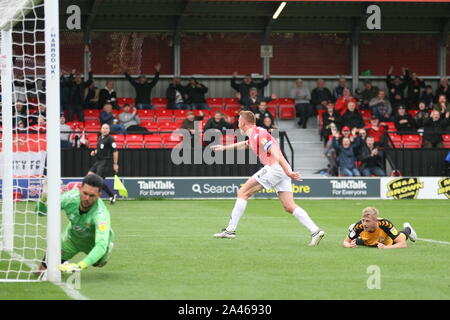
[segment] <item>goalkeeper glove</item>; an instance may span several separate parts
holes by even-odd
[[[87,267],[87,264],[83,261],[76,264],[77,263],[70,263],[66,262],[60,265],[59,266],[59,270],[65,273],[70,273],[79,272]]]

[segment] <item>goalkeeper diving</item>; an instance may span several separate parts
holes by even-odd
[[[80,189],[74,189],[63,194],[61,200],[61,208],[66,213],[69,223],[62,235],[61,252],[61,256],[62,264],[58,267],[62,272],[71,273],[85,269],[91,266],[98,267],[103,267],[109,260],[113,246],[114,234],[111,228],[110,217],[109,211],[100,198],[100,194],[103,187],[103,179],[95,173],[84,177]],[[68,261],[80,252],[87,254],[79,263],[68,263]],[[40,267],[40,273],[46,270],[45,258]]]

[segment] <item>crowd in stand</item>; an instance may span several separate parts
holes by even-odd
[[[403,75],[392,77],[393,67],[387,72],[386,83],[388,93],[372,85],[370,81],[365,81],[363,90],[356,90],[353,97],[351,91],[344,78],[340,79],[339,84],[334,90],[330,100],[330,91],[323,87],[323,82],[319,79],[316,90],[320,88],[323,100],[316,100],[310,104],[316,108],[309,111],[320,114],[321,126],[321,135],[326,149],[325,154],[329,162],[328,175],[358,176],[362,175],[385,175],[383,168],[383,150],[392,138],[404,139],[400,136],[412,135],[412,139],[418,138],[421,142],[411,145],[415,147],[436,148],[443,148],[443,134],[450,133],[450,91],[447,77],[441,80],[436,92],[414,73],[410,74],[408,68],[403,68]]]
[[[436,92],[415,74],[404,67],[400,76],[393,76],[392,66],[386,76],[386,90],[380,89],[369,81],[365,81],[363,89],[352,90],[346,79],[341,77],[336,87],[331,90],[327,88],[324,79],[317,80],[316,87],[310,92],[301,79],[296,80],[289,96],[294,102],[299,128],[306,128],[309,117],[318,116],[321,124],[320,135],[326,149],[326,155],[330,162],[329,174],[360,175],[379,175],[384,174],[382,166],[378,164],[389,139],[387,132],[393,129],[398,134],[411,134],[419,132],[423,135],[422,144],[425,148],[443,147],[442,134],[450,129],[450,90],[447,78],[442,78]],[[66,120],[71,123],[76,119],[83,123],[85,109],[100,109],[98,122],[110,124],[111,133],[136,133],[149,131],[142,124],[137,110],[156,110],[152,103],[152,90],[159,81],[161,64],[154,66],[155,72],[152,80],[141,74],[136,80],[124,69],[124,75],[135,91],[134,105],[127,104],[120,106],[113,81],[107,81],[104,88],[99,90],[95,85],[91,71],[85,81],[74,69],[69,75],[61,74],[61,124],[62,132],[74,131],[74,127],[66,124]],[[185,129],[194,130],[193,124],[195,120],[202,120],[205,114],[210,115],[206,97],[209,88],[192,77],[183,86],[181,78],[175,76],[166,90],[167,110],[187,110],[186,118],[180,126]],[[239,81],[235,72],[231,79],[230,85],[235,91],[241,110],[251,110],[256,114],[257,125],[273,131],[275,117],[267,108],[267,104],[278,97],[274,94],[264,96],[263,89],[269,84],[270,76],[266,76],[263,81],[255,82],[249,74]],[[45,131],[46,106],[42,98],[31,107],[25,104],[26,98],[18,98],[15,104],[14,113],[14,127],[20,132],[34,132]],[[213,112],[210,119],[208,115],[204,130],[213,129],[224,132],[235,124],[235,119],[219,110]],[[63,146],[69,146],[79,134],[63,134]],[[24,86],[23,80],[20,85]]]

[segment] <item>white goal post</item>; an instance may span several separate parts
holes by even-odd
[[[45,279],[54,282],[61,282],[61,276],[57,266],[61,263],[61,227],[60,204],[61,186],[60,139],[59,22],[59,0],[0,0],[1,62],[1,113],[2,117],[0,171],[2,184],[1,193],[0,246],[0,281],[41,281]],[[44,256],[46,256],[47,272],[43,278],[35,275]],[[37,205],[45,196],[47,204],[47,215],[40,215],[36,210]],[[42,193],[46,184],[46,196]]]

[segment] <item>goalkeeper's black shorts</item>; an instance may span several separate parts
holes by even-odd
[[[112,160],[108,159],[110,160],[97,160],[90,169],[89,171],[96,173],[98,175],[104,179],[112,175]]]

